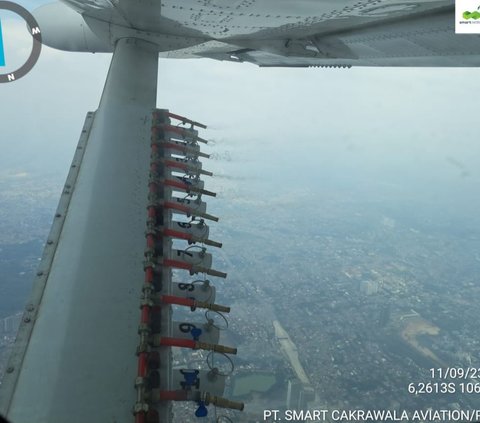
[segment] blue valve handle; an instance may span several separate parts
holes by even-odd
[[[190,332],[193,338],[193,340],[198,341],[200,336],[202,333],[202,329],[198,328],[193,328]]]
[[[188,390],[192,387],[199,388],[199,382],[200,382],[197,376],[198,376],[199,372],[198,370],[180,370],[183,375],[185,381],[181,383],[182,389],[187,390]]]
[[[204,401],[199,401],[197,402],[198,406],[197,410],[195,412],[195,416],[199,418],[202,417],[206,417],[208,414],[208,410],[206,406]]]

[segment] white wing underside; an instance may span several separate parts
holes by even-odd
[[[181,49],[173,49],[161,52],[161,57],[178,58],[204,57],[237,62],[249,62],[262,66],[304,67],[309,66],[477,66],[480,62],[480,40],[478,35],[455,35],[455,17],[453,1],[371,0],[338,0],[332,1],[310,0],[243,0],[239,1],[217,0],[165,0],[161,3],[154,0],[118,0],[111,2],[104,0],[85,2],[73,0],[65,0],[70,6],[74,6],[86,16],[105,21],[110,20],[117,25],[143,31],[196,40],[196,45]]]

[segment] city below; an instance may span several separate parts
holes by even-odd
[[[211,228],[211,238],[223,240],[224,248],[215,252],[214,267],[228,273],[227,279],[218,290],[216,302],[231,304],[228,329],[221,332],[221,344],[238,346],[239,354],[234,359],[234,369],[224,396],[247,403],[242,414],[216,410],[237,422],[275,421],[273,415],[263,420],[265,410],[386,410],[398,413],[432,409],[465,411],[480,408],[476,373],[461,381],[454,373],[440,376],[430,369],[479,368],[480,333],[475,299],[480,297],[478,281],[480,254],[478,233],[445,216],[424,211],[404,219],[400,207],[391,212],[385,198],[370,202],[338,192],[316,192],[308,188],[249,202],[230,193],[227,186],[223,199],[211,205],[222,222]],[[12,342],[48,230],[54,204],[53,197],[37,211],[29,211],[39,220],[13,227],[2,227],[0,243],[0,266],[2,275],[0,312],[0,372],[4,371],[9,346]],[[198,351],[194,353],[176,349],[173,356],[175,367],[204,368],[208,353]],[[175,404],[174,409],[178,420],[193,418],[192,404]],[[11,219],[17,205],[12,201],[3,201],[0,220]],[[202,322],[203,314],[177,310],[174,318]],[[221,372],[231,372],[231,364],[220,356],[214,358]],[[2,195],[14,192],[16,179],[4,180]],[[32,188],[30,202],[34,208],[36,191]]]

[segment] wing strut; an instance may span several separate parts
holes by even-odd
[[[135,353],[138,343],[137,329],[142,283],[145,240],[145,208],[148,196],[150,149],[151,115],[156,103],[158,52],[153,45],[140,40],[122,39],[117,43],[98,110],[95,115],[82,160],[78,165],[78,175],[74,183],[61,197],[70,196],[61,231],[47,248],[54,249],[51,265],[44,258],[34,284],[34,293],[28,305],[1,392],[0,412],[16,423],[42,423],[129,422],[133,421],[132,406],[136,402],[134,384],[137,368]]]

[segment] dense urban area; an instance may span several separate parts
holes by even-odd
[[[208,205],[222,220],[211,228],[211,238],[224,242],[224,249],[215,252],[214,268],[228,272],[227,281],[211,280],[218,286],[217,303],[231,305],[232,311],[228,318],[229,327],[221,335],[222,344],[237,345],[239,353],[234,359],[235,369],[227,384],[226,396],[246,402],[245,412],[234,420],[241,422],[261,422],[264,409],[373,409],[412,410],[432,408],[465,410],[480,407],[478,395],[462,393],[459,380],[438,380],[429,369],[450,367],[479,368],[480,333],[476,300],[479,296],[480,242],[477,224],[452,218],[449,212],[391,202],[386,195],[364,198],[346,192],[308,187],[276,193],[264,198],[260,193],[235,192],[231,185],[216,181],[221,196]],[[60,185],[21,174],[3,175],[0,184],[0,373],[4,371],[9,346],[12,342],[49,227]],[[206,367],[206,353],[176,350],[174,354],[174,366]],[[421,393],[421,384],[452,381],[457,389],[452,393]],[[178,312],[177,318],[184,317],[193,321],[203,321],[203,313]],[[176,406],[176,412],[181,416],[193,413],[191,406]],[[230,372],[230,364],[219,356],[217,364],[225,372]],[[409,385],[417,389],[416,393],[409,392]],[[188,276],[178,273],[187,282]],[[477,383],[474,377],[468,383]]]

